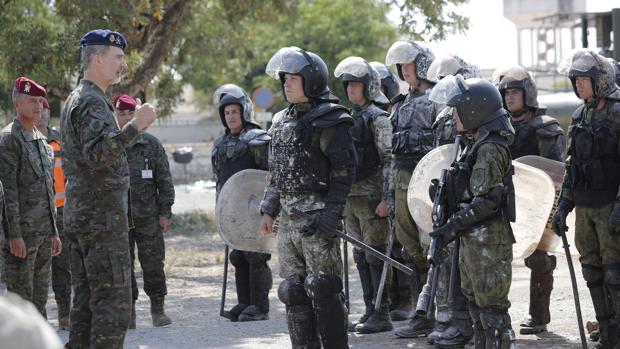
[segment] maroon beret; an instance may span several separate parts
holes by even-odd
[[[114,105],[115,109],[120,110],[126,110],[135,111],[136,107],[137,107],[137,103],[135,99],[128,95],[124,94],[125,95],[120,95],[116,97],[114,101]]]
[[[46,96],[46,92],[45,88],[38,84],[34,81],[24,76],[15,79],[14,87],[19,93],[34,96],[39,96],[44,97]]]

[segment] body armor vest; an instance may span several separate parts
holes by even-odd
[[[434,139],[432,128],[436,114],[435,104],[428,99],[428,95],[425,94],[416,96],[409,95],[395,105],[393,114],[391,118],[393,129],[393,138],[392,145],[393,163],[396,168],[409,169],[413,169],[421,159],[425,155],[433,148],[433,143]]]
[[[485,143],[490,142],[497,144],[509,150],[507,142],[505,138],[495,133],[492,133],[470,145],[469,148],[453,166],[450,173],[452,186],[449,187],[448,196],[453,201],[449,202],[450,210],[456,211],[464,204],[468,204],[472,202],[474,196],[470,188],[470,183],[472,171],[477,159],[477,151],[480,146]],[[503,204],[502,209],[497,212],[501,214],[509,221],[515,222],[516,216],[515,191],[512,177],[514,173],[514,168],[511,163],[509,170],[505,174],[502,180],[504,186],[504,190],[502,202]],[[493,219],[497,216],[487,217],[487,220]],[[482,221],[480,225],[485,224]]]
[[[247,169],[258,169],[259,167],[252,156],[249,148],[249,144],[240,137],[240,135],[234,135],[226,134],[219,140],[215,146],[215,150],[216,162],[218,165],[217,181],[216,186],[218,191],[231,176],[240,171]]]
[[[373,174],[381,168],[381,161],[376,147],[374,134],[371,127],[373,120],[372,109],[380,110],[376,107],[369,106],[353,113],[354,123],[351,132],[357,156],[356,174],[355,179],[356,182],[367,178]]]
[[[280,193],[326,192],[329,184],[330,163],[328,158],[322,152],[320,146],[320,132],[314,132],[320,126],[317,120],[329,114],[340,110],[347,112],[344,107],[329,103],[323,103],[302,114],[297,114],[292,106],[279,113],[284,113],[280,118],[277,114],[273,119],[278,121],[271,128],[272,139],[270,144],[269,165],[272,181]]]
[[[525,122],[513,124],[515,131],[515,138],[513,142],[510,146],[511,155],[513,159],[528,155],[540,155],[538,144],[536,137],[536,129],[531,122],[533,118]]]
[[[593,115],[589,123],[583,122],[584,114],[588,112],[586,108],[582,106],[576,112],[579,116],[573,122],[569,129],[570,145],[568,151],[571,161],[569,170],[572,179],[573,197],[575,204],[590,207],[595,207],[603,205],[615,199],[620,183],[620,158],[618,154],[618,125],[612,120],[613,110],[620,107],[614,102],[603,111],[606,117],[598,121]]]

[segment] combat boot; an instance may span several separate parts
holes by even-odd
[[[268,320],[269,318],[269,309],[270,307],[268,295],[272,285],[272,275],[270,269],[265,262],[259,259],[264,254],[256,254],[257,263],[250,263],[250,299],[251,305],[246,308],[239,314],[238,319],[239,322],[257,321]]]
[[[429,319],[423,316],[415,315],[410,321],[407,325],[399,328],[395,331],[395,335],[402,338],[414,338],[426,336],[430,334],[433,330],[434,326],[434,319]]]
[[[63,300],[58,300],[57,298],[58,316],[59,330],[69,330],[70,326],[70,303],[67,299],[67,301]]]
[[[456,326],[449,326],[443,331],[438,333],[433,339],[433,343],[437,348],[444,349],[463,348],[469,343],[473,336],[473,334],[466,335]]]
[[[128,329],[136,329],[136,310],[135,305],[136,307],[136,302],[134,301],[132,302],[131,311],[130,320],[129,324]]]
[[[171,319],[165,314],[164,309],[164,297],[151,297],[151,308],[152,322],[154,327],[160,327],[168,325],[172,323]]]
[[[355,332],[365,334],[384,332],[393,330],[393,326],[390,320],[390,317],[388,311],[388,305],[386,304],[381,306],[379,310],[374,310],[366,321],[355,326]]]
[[[365,312],[364,313],[359,319],[352,322],[348,323],[348,332],[354,332],[357,326],[366,322],[373,312],[374,308],[372,304],[372,299],[367,297],[364,297],[365,308]]]

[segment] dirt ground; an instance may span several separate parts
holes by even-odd
[[[124,348],[135,349],[252,348],[290,348],[283,304],[277,299],[277,286],[281,280],[276,276],[270,295],[271,305],[270,320],[251,323],[232,323],[219,316],[219,309],[223,271],[224,243],[214,231],[212,222],[206,222],[203,214],[197,218],[190,215],[177,219],[177,228],[166,236],[167,253],[166,268],[168,279],[168,296],[166,300],[166,311],[173,321],[172,325],[162,328],[152,328],[151,323],[148,298],[141,289],[137,307],[137,329],[128,331]],[[517,348],[576,348],[580,347],[574,304],[565,256],[558,256],[558,266],[555,272],[555,288],[552,294],[551,306],[552,322],[548,327],[549,332],[536,336],[518,336]],[[529,305],[529,270],[524,265],[523,260],[515,260],[513,264],[513,280],[510,298],[512,305],[510,312],[514,328],[518,331],[519,323],[527,314]],[[379,334],[365,335],[349,334],[350,348],[430,348],[425,339],[399,339],[391,332]],[[349,265],[350,278],[351,320],[357,319],[363,311],[359,281],[353,261],[350,256]],[[577,267],[580,296],[584,321],[594,318],[591,302],[580,272]],[[226,306],[231,307],[236,303],[233,277],[234,271],[231,265],[229,272]],[[56,305],[50,290],[48,313],[51,324],[57,329]],[[68,339],[68,331],[57,331],[63,342]],[[269,263],[277,276],[277,256]],[[138,283],[142,285],[141,271],[138,267]],[[406,324],[400,321],[395,327]],[[193,206],[185,202],[185,207]]]

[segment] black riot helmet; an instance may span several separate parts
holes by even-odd
[[[292,46],[282,48],[275,53],[268,62],[265,72],[269,75],[280,80],[283,87],[285,74],[293,74],[302,76],[303,80],[303,89],[306,97],[314,99],[329,99],[329,91],[327,84],[328,78],[328,70],[326,65],[322,59],[317,55],[311,52],[306,51],[297,47]]]
[[[525,106],[535,109],[539,107],[537,99],[537,89],[536,84],[530,72],[521,66],[515,66],[504,71],[503,75],[499,81],[498,88],[502,97],[502,99],[505,103],[505,93],[506,89],[519,89],[523,91],[524,101]]]
[[[478,78],[473,78],[465,80],[459,75],[455,76],[449,75],[442,79],[432,90],[429,96],[430,100],[456,109],[464,128],[468,130],[474,130],[478,129],[482,126],[503,117],[507,120],[508,113],[503,107],[502,97],[496,87],[488,81]]]
[[[379,74],[379,78],[381,79],[381,84],[383,91],[387,98],[390,101],[400,93],[400,85],[392,71],[385,64],[378,62],[374,61],[369,63]]]
[[[620,91],[616,83],[616,70],[612,63],[604,57],[590,50],[584,49],[577,49],[574,53],[563,60],[560,64],[559,71],[566,74],[571,82],[575,93],[577,97],[581,98],[578,94],[576,84],[576,79],[579,75],[591,78],[593,91],[596,98],[604,98],[620,100]]]
[[[381,81],[379,77],[379,73],[364,59],[360,57],[351,56],[346,58],[338,64],[334,71],[334,77],[342,79],[345,92],[346,93],[349,82],[360,82],[364,84],[364,97],[370,102],[376,102],[382,104],[386,104],[390,102],[385,95],[381,92]]]
[[[225,128],[229,129],[225,119],[224,112],[225,106],[233,104],[238,104],[241,108],[242,121],[246,124],[249,123],[258,126],[257,122],[253,118],[253,103],[245,90],[238,86],[233,84],[224,84],[216,90],[213,96],[213,103],[218,106],[220,118]]]

